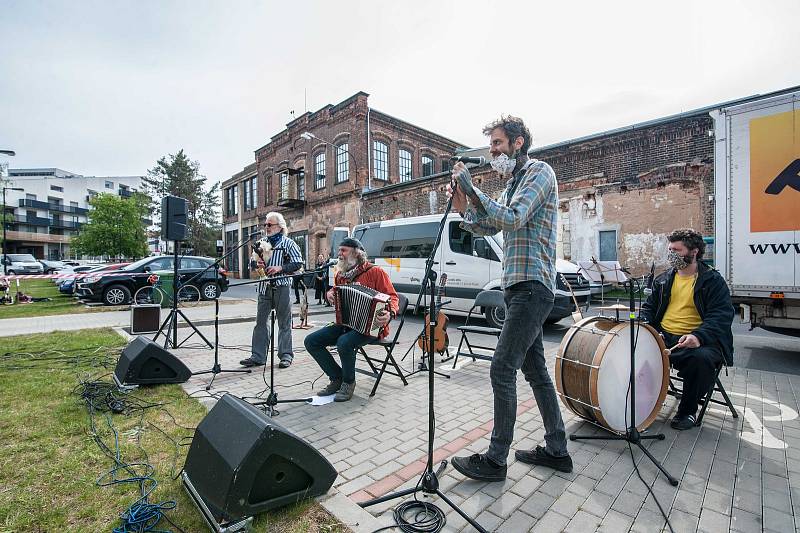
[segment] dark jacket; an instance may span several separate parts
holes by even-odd
[[[696,336],[702,345],[718,345],[721,349],[727,365],[733,365],[733,339],[731,327],[735,312],[726,282],[718,272],[701,261],[698,264],[698,276],[694,289],[694,304],[703,322],[692,334]],[[672,286],[676,271],[672,267],[654,279],[653,290],[642,307],[640,317],[661,332],[661,322],[670,300]]]

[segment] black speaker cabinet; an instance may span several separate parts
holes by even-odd
[[[122,352],[114,373],[115,380],[119,385],[181,383],[188,380],[191,375],[189,368],[171,353],[148,338],[139,335]]]
[[[131,306],[131,317],[130,334],[135,335],[145,333],[149,333],[158,331],[160,324],[160,316],[161,306],[158,304],[140,304]]]
[[[161,209],[161,230],[163,239],[169,241],[183,241],[187,239],[187,219],[188,203],[186,199],[174,196],[166,196],[162,198]]]
[[[337,477],[337,472],[328,460],[309,444],[282,427],[257,408],[234,396],[226,394],[216,404],[198,426],[185,462],[184,471],[194,489],[218,521],[236,520],[305,499],[318,496],[327,492]]]

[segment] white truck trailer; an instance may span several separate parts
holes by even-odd
[[[800,88],[727,105],[711,112],[715,125],[715,264],[728,283],[734,305],[738,305],[744,322],[750,320],[751,326],[789,335],[800,336]]]

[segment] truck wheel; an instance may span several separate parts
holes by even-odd
[[[200,292],[202,299],[207,300],[212,300],[217,298],[219,294],[219,288],[215,282],[209,281],[202,285]]]
[[[103,301],[105,305],[122,305],[130,301],[131,295],[129,289],[123,285],[112,285],[103,293]]]

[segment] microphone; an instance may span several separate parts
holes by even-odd
[[[484,165],[486,161],[484,157],[481,156],[477,157],[458,156],[454,156],[450,158],[450,162],[462,162],[466,164]]]
[[[650,273],[647,277],[646,285],[644,291],[647,296],[651,295],[653,291],[654,277],[654,261],[651,265]]]

